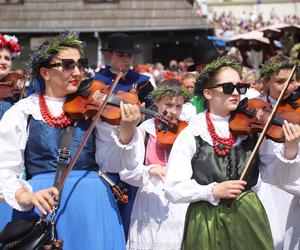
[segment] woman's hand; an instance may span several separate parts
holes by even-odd
[[[288,121],[284,121],[283,129],[285,137],[285,145],[284,143],[285,149],[285,157],[290,160],[294,159],[297,155],[298,151],[298,147],[300,140],[300,126],[296,124],[292,124],[287,122]]]
[[[167,171],[166,167],[165,167],[158,165],[153,165],[153,167],[152,167],[148,170],[148,174],[151,176],[156,176],[160,178],[162,182],[165,182],[165,178],[167,173]]]
[[[48,214],[46,213],[51,213],[55,207],[57,201],[59,196],[59,192],[58,191],[55,187],[51,187],[51,188],[40,190],[36,192],[31,192],[24,188],[22,188],[16,191],[15,196],[18,203],[24,206],[34,206],[44,215]]]
[[[214,198],[217,199],[232,199],[238,197],[243,190],[244,190],[247,183],[245,181],[239,180],[232,180],[228,181],[225,181],[217,184],[213,186],[212,193]]]
[[[138,105],[129,104],[125,104],[122,102],[120,103],[121,115],[121,120],[119,134],[119,139],[122,144],[128,144],[132,139],[135,133],[135,129],[141,119],[141,113]]]

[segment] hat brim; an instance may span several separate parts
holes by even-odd
[[[211,58],[205,60],[199,61],[196,63],[192,65],[191,65],[187,68],[188,72],[192,72],[196,71],[196,66],[202,64],[207,64],[220,57],[226,56],[228,52],[226,49],[225,51],[224,51],[218,55],[215,56]]]
[[[136,54],[140,53],[141,51],[142,50],[137,48],[133,49],[123,49],[125,50],[119,49],[105,49],[102,48],[99,50],[104,51],[108,51],[121,53]]]

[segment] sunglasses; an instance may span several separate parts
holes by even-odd
[[[47,68],[57,67],[61,66],[63,69],[64,70],[72,70],[72,72],[75,68],[77,66],[80,71],[82,71],[86,68],[88,67],[88,59],[86,58],[81,58],[76,62],[75,60],[71,59],[62,59],[61,62],[57,63],[49,64],[48,63]]]
[[[224,83],[216,84],[215,86],[207,88],[210,89],[221,87],[223,88],[223,93],[226,94],[230,95],[234,92],[235,88],[239,94],[244,94],[246,93],[248,88],[249,88],[249,85],[244,83],[240,83],[234,84],[232,82],[228,82]]]

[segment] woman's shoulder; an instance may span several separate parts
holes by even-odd
[[[27,110],[33,107],[34,104],[38,104],[38,98],[37,94],[33,94],[29,96],[20,100],[16,103],[15,102],[14,108],[18,110]]]
[[[31,95],[30,97],[24,98],[20,100],[11,107],[6,113],[11,114],[18,114],[16,113],[27,115],[32,114],[34,109],[35,109],[36,105],[38,105],[38,97],[35,95]]]

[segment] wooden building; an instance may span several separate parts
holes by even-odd
[[[134,36],[137,44],[143,52],[136,56],[135,63],[143,63],[160,61],[167,64],[170,59],[174,58],[180,60],[189,56],[189,51],[193,44],[203,36],[213,33],[213,29],[208,24],[206,19],[198,17],[189,0],[0,0],[0,33],[4,33],[15,34],[20,40],[22,47],[22,55],[15,64],[20,67],[19,62],[26,60],[30,52],[35,49],[45,38],[53,36],[66,29],[79,31],[83,40],[87,42],[86,54],[91,64],[104,63],[104,58],[99,50],[105,42],[108,35],[115,32],[124,32]]]

